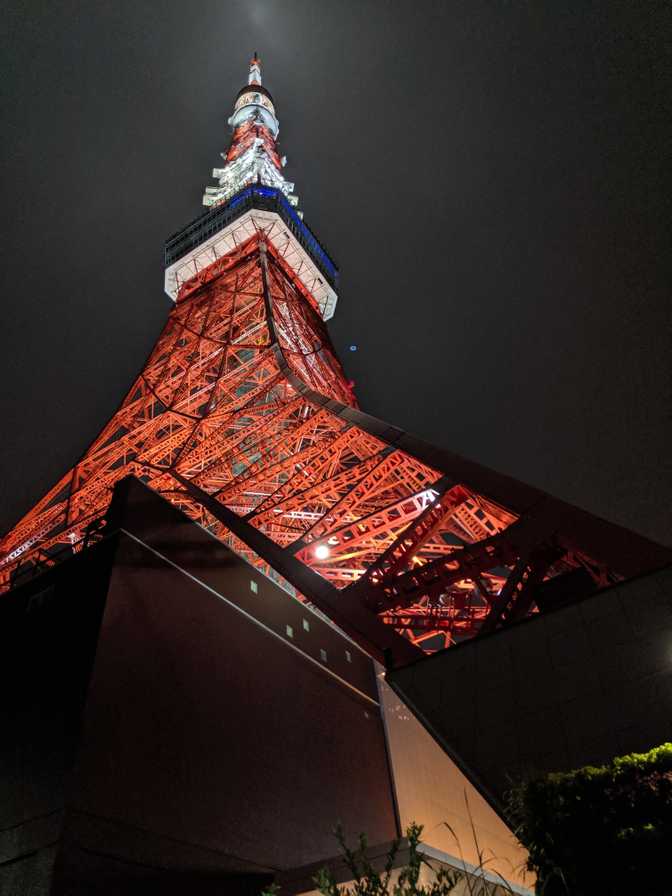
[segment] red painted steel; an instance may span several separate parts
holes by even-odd
[[[150,486],[300,599],[312,600],[296,570],[308,568],[319,575],[347,609],[357,603],[422,649],[430,652],[536,612],[535,589],[551,578],[585,567],[596,589],[665,561],[658,548],[521,485],[417,442],[359,412],[313,297],[275,248],[262,215],[249,239],[183,285],[153,352],[116,413],[73,468],[0,542],[0,585],[5,591],[28,573],[49,566],[101,537],[114,485],[131,473]],[[272,134],[258,123],[248,122],[237,128],[226,160],[232,160],[259,138],[276,164],[280,165]],[[264,545],[283,551],[274,558],[291,583],[277,572]]]
[[[438,507],[441,473],[299,394],[283,366],[315,391],[353,407],[354,400],[323,323],[261,230],[242,246],[184,287],[147,363],[119,409],[75,467],[3,538],[3,581],[6,588],[19,568],[53,564],[61,555],[81,549],[88,528],[104,516],[114,485],[131,472],[275,578],[273,571],[187,494],[172,473],[185,477],[283,547],[292,547],[297,557],[341,590],[381,562],[400,535],[412,526],[413,558],[402,543],[392,571],[409,561],[413,566],[450,553],[463,539],[504,528],[514,517],[461,487],[449,490],[435,524],[427,526],[427,511]],[[410,634],[406,620],[389,622]],[[316,549],[325,545],[328,556],[318,559]],[[445,622],[436,627],[445,639]],[[426,623],[417,626],[427,639]],[[418,606],[425,620],[433,616]]]

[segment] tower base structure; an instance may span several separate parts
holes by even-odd
[[[379,852],[410,823],[441,814],[462,839],[450,845],[438,820],[426,829],[427,844],[447,864],[477,865],[469,824],[474,820],[481,847],[498,857],[491,867],[526,893],[519,869],[525,855],[498,814],[434,742],[382,679],[382,668],[320,613],[300,603],[146,486],[129,477],[116,486],[106,538],[9,593],[0,604],[3,784],[0,832],[0,890],[3,894],[158,893],[256,893],[278,876],[288,892],[298,892],[306,883],[297,869],[327,861],[337,851],[332,829],[339,820],[353,839],[362,830]],[[423,768],[409,793],[409,764],[415,754],[423,756]]]

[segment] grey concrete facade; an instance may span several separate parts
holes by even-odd
[[[468,642],[388,674],[387,680],[450,754],[500,803],[511,780],[603,762],[623,753],[646,750],[672,738],[672,567],[618,585],[560,609],[531,618],[500,632]]]
[[[373,842],[390,840],[398,833],[391,777],[372,661],[319,616],[289,596],[161,498],[136,482],[129,485],[113,533],[99,546],[72,559],[4,598],[0,613],[1,646],[0,895],[5,896],[159,893],[256,893],[281,869],[301,865],[334,853],[333,826],[339,818],[349,829],[368,830]]]

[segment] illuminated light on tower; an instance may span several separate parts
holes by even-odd
[[[300,599],[314,603],[374,655],[401,661],[507,625],[571,595],[590,592],[668,561],[657,546],[517,482],[427,444],[360,411],[324,325],[336,310],[338,271],[333,260],[299,213],[293,184],[285,179],[277,143],[279,123],[273,98],[262,84],[261,62],[255,52],[229,121],[234,134],[202,202],[210,209],[166,242],[165,290],[175,304],[149,358],[116,413],[72,469],[4,537],[0,546],[0,583],[4,590],[96,541],[104,532],[114,485],[130,474],[140,479]]]
[[[278,136],[279,125],[271,95],[261,84],[261,61],[255,53],[250,63],[248,84],[240,90],[234,104],[234,111],[228,122],[233,129],[233,139],[228,151],[222,154],[225,164],[223,168],[213,169],[212,176],[218,180],[218,186],[206,186],[203,204],[209,207],[222,203],[239,192],[246,185],[261,183],[280,189],[292,206],[298,206],[298,198],[293,194],[294,186],[283,177],[282,171],[287,159],[278,155],[275,142]]]

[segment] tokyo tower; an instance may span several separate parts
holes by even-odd
[[[293,594],[317,607],[371,652],[392,662],[441,649],[661,565],[668,559],[656,545],[527,486],[423,442],[360,411],[324,324],[335,312],[339,270],[304,219],[277,144],[279,124],[273,97],[262,84],[261,62],[255,53],[230,117],[233,138],[202,199],[208,210],[166,242],[165,289],[175,304],[149,358],[115,414],[69,472],[4,537],[0,544],[0,585],[4,591],[106,536],[106,513],[117,482],[134,475]]]

